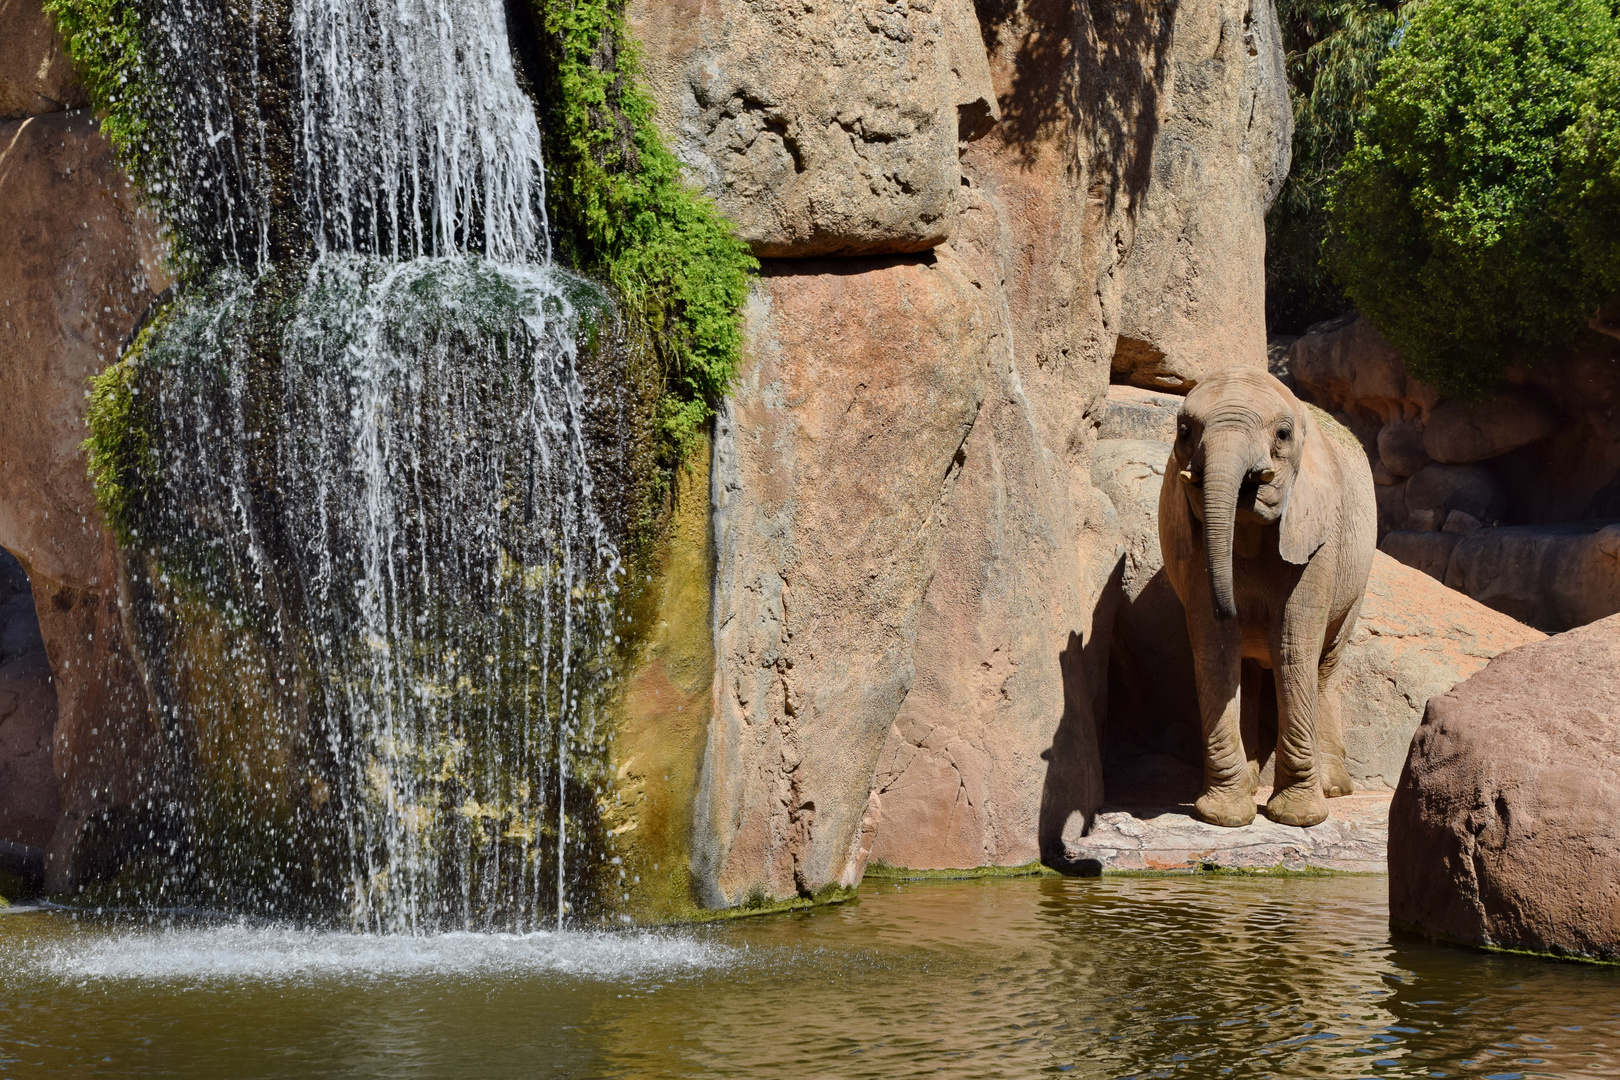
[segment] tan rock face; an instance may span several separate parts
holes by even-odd
[[[1620,960],[1620,617],[1613,617],[1503,654],[1454,690],[1432,700],[1412,746],[1391,808],[1389,854],[1391,918],[1427,934],[1468,943]]]
[[[10,120],[88,105],[88,98],[73,69],[54,25],[38,0],[0,0],[0,120]]]
[[[1542,638],[1543,634],[1440,584],[1430,576],[1381,554],[1376,554],[1362,610],[1345,659],[1341,699],[1348,767],[1359,788],[1389,790],[1398,782],[1406,750],[1430,699],[1447,691],[1505,651]]]
[[[916,252],[941,244],[953,225],[960,178],[958,138],[979,138],[995,119],[996,104],[970,0],[859,0],[853,3],[807,4],[797,0],[685,0],[676,4],[637,3],[630,13],[677,152],[760,257],[791,257]]]
[[[749,323],[755,356],[721,426],[715,452],[717,693],[696,823],[695,876],[708,903],[802,894],[855,880],[868,857],[913,868],[1014,864],[1061,855],[1062,832],[1083,829],[1102,798],[1097,722],[1104,708],[1120,534],[1115,510],[1091,483],[1091,455],[1116,345],[1123,266],[1157,147],[1172,27],[1143,12],[1038,0],[982,7],[943,95],[925,71],[969,6],[907,6],[908,41],[888,36],[868,4],[824,10],[727,0],[631,7],[665,129],[696,176],[766,255],[935,249],[933,257],[769,264]],[[881,153],[928,165],[903,199],[868,181],[868,158],[841,158],[850,136],[837,116],[865,114],[869,101],[917,120],[883,145]],[[1234,20],[1188,16],[1183,121],[1253,103],[1227,91],[1199,97],[1197,58],[1234,32],[1226,77],[1241,68],[1242,12]],[[1201,248],[1199,275],[1227,274],[1220,259],[1251,260],[1258,283],[1260,248]],[[964,442],[947,438],[964,395],[983,400]],[[973,84],[978,61],[986,61],[997,111]],[[1257,231],[1269,190],[1246,196]],[[853,74],[840,57],[867,57]]]
[[[1264,218],[1289,169],[1292,122],[1276,16],[1272,4],[1247,0],[1191,0],[1163,9],[1118,7],[1118,37],[1140,41],[1169,75],[1158,87],[1151,155],[1126,196],[1134,201],[1134,234],[1118,239],[1128,247],[1121,271],[1123,285],[1118,344],[1113,360],[1113,380],[1141,387],[1184,393],[1209,373],[1234,364],[1266,367],[1267,347],[1264,313]]]
[[[145,696],[124,639],[118,603],[117,557],[92,495],[81,450],[88,379],[112,359],[139,316],[167,283],[156,263],[154,238],[104,140],[84,113],[56,113],[0,126],[0,297],[5,297],[0,338],[0,545],[16,555],[28,573],[59,705],[53,757],[64,811],[51,846],[53,887],[66,888],[80,870],[75,861],[79,838],[87,832],[128,826],[143,774],[157,759],[155,730],[146,716]]]
[[[713,474],[719,608],[717,714],[710,731],[698,815],[698,876],[709,903],[733,904],[755,895],[790,896],[858,880],[864,861],[856,848],[879,751],[912,679],[911,645],[937,550],[940,515],[955,483],[957,455],[979,412],[992,342],[1000,330],[994,312],[948,252],[936,261],[769,264],[749,309],[749,335],[755,355],[719,423]]]

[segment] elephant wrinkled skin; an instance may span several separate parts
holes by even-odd
[[[1285,825],[1310,826],[1326,819],[1326,798],[1350,793],[1333,675],[1355,625],[1376,547],[1376,503],[1367,455],[1351,434],[1319,410],[1304,405],[1277,379],[1261,370],[1226,370],[1203,382],[1185,398],[1160,494],[1159,525],[1166,570],[1186,610],[1205,744],[1205,779],[1194,812],[1207,823],[1236,827],[1252,822],[1265,752],[1260,745],[1264,670],[1271,670],[1276,686],[1276,758],[1274,791],[1265,809],[1268,817]]]

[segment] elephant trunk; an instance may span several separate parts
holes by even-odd
[[[1234,618],[1237,614],[1233,585],[1232,552],[1237,502],[1242,484],[1248,471],[1248,463],[1244,455],[1232,448],[1206,456],[1202,479],[1206,559],[1215,609],[1220,618]]]

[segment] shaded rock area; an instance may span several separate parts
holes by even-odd
[[[1547,631],[1557,631],[1620,611],[1613,559],[1594,536],[1620,517],[1620,430],[1614,422],[1620,399],[1620,342],[1596,332],[1557,349],[1534,367],[1509,371],[1507,384],[1483,402],[1450,401],[1407,375],[1400,356],[1369,323],[1353,314],[1323,323],[1288,344],[1282,362],[1304,395],[1354,430],[1368,451],[1377,485],[1381,550],[1500,611]]]
[[[118,592],[118,561],[114,542],[104,527],[84,468],[86,380],[110,362],[142,313],[168,282],[157,264],[154,230],[135,207],[133,194],[91,118],[83,112],[56,112],[0,125],[0,297],[7,299],[0,334],[5,393],[0,394],[0,544],[15,555],[28,574],[57,697],[55,768],[62,800],[61,816],[50,844],[52,888],[68,890],[78,878],[78,852],[115,848],[139,834],[146,773],[159,762],[156,733],[147,716],[145,693],[124,635]]]
[[[1444,568],[1444,583],[1524,622],[1547,631],[1559,631],[1590,623],[1620,611],[1620,522],[1599,520],[1557,525],[1480,528],[1458,537]]]
[[[1395,923],[1432,936],[1465,943],[1620,961],[1620,615],[1506,653],[1450,692],[1432,699],[1410,751],[1390,812],[1390,914]]]
[[[57,716],[56,693],[27,578],[18,562],[0,549],[0,840],[42,852],[55,828],[61,808],[51,754]]]
[[[1234,829],[1209,825],[1190,816],[1195,787],[1184,801],[1166,806],[1128,808],[1105,804],[1088,834],[1065,839],[1063,870],[1079,874],[1121,872],[1321,870],[1378,873],[1385,871],[1390,797],[1388,793],[1358,794],[1329,801],[1329,819],[1309,828],[1284,827],[1259,814],[1250,826]],[[1257,797],[1262,805],[1270,792],[1265,790]]]

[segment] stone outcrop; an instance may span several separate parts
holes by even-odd
[[[1457,539],[1442,576],[1447,585],[1523,622],[1551,633],[1590,623],[1620,611],[1620,523],[1589,521],[1565,525],[1519,526],[1473,530]]]
[[[748,333],[755,355],[718,424],[712,476],[716,536],[720,686],[704,764],[708,787],[699,806],[699,877],[714,904],[731,904],[756,895],[789,896],[858,881],[863,864],[854,848],[883,740],[911,684],[910,648],[937,553],[940,514],[956,480],[956,458],[978,414],[998,320],[948,251],[937,260],[769,266],[750,309]]]
[[[1168,7],[1128,6],[1115,9],[1116,28],[1147,39],[1166,71],[1157,102],[1158,121],[1150,163],[1144,161],[1142,187],[1129,193],[1136,201],[1121,272],[1123,280],[1118,343],[1112,363],[1114,380],[1153,389],[1185,391],[1213,371],[1235,364],[1265,366],[1267,353],[1264,311],[1264,217],[1289,170],[1292,124],[1278,25],[1272,4],[1247,0],[1197,0]]]
[[[1614,584],[1614,560],[1596,538],[1607,522],[1620,518],[1620,437],[1612,421],[1620,404],[1620,343],[1595,333],[1553,352],[1535,367],[1511,370],[1502,389],[1481,403],[1449,400],[1406,375],[1402,360],[1369,323],[1352,314],[1319,325],[1287,346],[1286,363],[1302,394],[1350,426],[1367,447],[1377,485],[1381,550],[1513,617],[1552,632],[1620,611],[1620,591]]]
[[[1620,961],[1620,616],[1611,618],[1508,652],[1450,692],[1432,699],[1413,744],[1391,808],[1389,856],[1391,918],[1398,924],[1441,938],[1474,944]]]
[[[958,139],[981,137],[997,119],[997,105],[971,0],[937,0],[929,5],[866,0],[856,3],[810,5],[794,0],[740,3],[723,0],[685,0],[632,12],[664,123],[678,153],[759,256],[767,257],[901,253],[930,249],[945,240],[954,222],[960,179],[957,157]]]
[[[0,297],[7,298],[0,333],[5,393],[0,395],[0,545],[13,553],[27,570],[57,696],[54,761],[63,810],[51,844],[53,887],[68,888],[77,873],[75,860],[81,839],[107,828],[133,827],[137,794],[144,800],[143,776],[157,759],[155,730],[147,718],[144,692],[125,641],[118,594],[118,556],[93,498],[81,449],[88,379],[110,362],[143,311],[168,283],[157,264],[154,232],[136,208],[132,192],[91,119],[85,113],[57,112],[0,126]]]
[[[0,0],[0,122],[88,105],[87,95],[79,82],[52,21],[37,0]]]
[[[1213,869],[1242,871],[1327,870],[1362,873],[1384,872],[1390,796],[1386,793],[1354,795],[1329,801],[1329,819],[1307,829],[1280,825],[1260,815],[1249,827],[1233,829],[1210,825],[1193,818],[1187,805],[1127,810],[1105,807],[1098,815],[1093,829],[1084,836],[1071,838],[1064,844],[1065,869],[1078,873],[1202,871]]]

